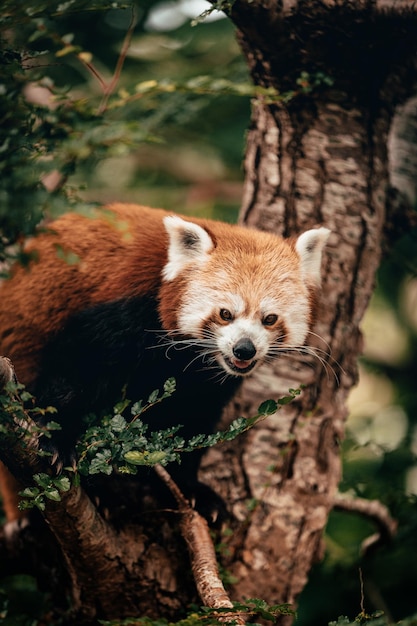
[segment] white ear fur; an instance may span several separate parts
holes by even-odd
[[[297,240],[295,248],[300,258],[300,265],[303,278],[307,283],[312,283],[319,285],[321,281],[321,275],[320,271],[321,267],[322,252],[331,231],[327,228],[321,227],[321,228],[309,230],[300,235]]]
[[[169,281],[175,279],[190,262],[196,263],[203,262],[214,247],[214,243],[207,231],[195,223],[189,222],[177,216],[168,216],[163,219],[165,228],[168,234],[169,241],[168,246],[168,261],[163,270],[162,274],[164,280]]]

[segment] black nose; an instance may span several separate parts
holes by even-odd
[[[252,341],[248,338],[242,338],[234,345],[233,349],[233,353],[236,358],[240,360],[249,360],[253,358],[256,353],[256,349]]]

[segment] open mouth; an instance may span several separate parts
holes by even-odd
[[[255,366],[257,362],[256,360],[241,360],[234,358],[230,358],[224,357],[225,362],[229,369],[236,373],[241,375],[249,373]]]

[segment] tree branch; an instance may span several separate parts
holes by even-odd
[[[124,572],[120,566],[120,561],[126,548],[123,536],[105,522],[83,489],[74,483],[67,492],[62,493],[59,503],[45,498],[45,510],[41,513],[60,546],[71,582],[72,611],[79,616],[81,621],[91,619],[97,615],[97,606],[103,606],[103,580],[111,581],[111,589],[105,589],[110,604],[115,594],[119,595],[118,584],[123,585]],[[32,437],[32,430],[35,426],[17,395],[10,392],[10,396],[17,401],[19,415],[4,414],[7,420],[4,425],[11,436],[0,437],[0,458],[12,474],[24,487],[33,485],[33,475],[39,473],[51,473],[51,467],[45,458],[38,455],[38,436]],[[13,364],[5,357],[0,357],[0,394],[8,383],[15,380]],[[2,538],[6,545],[1,547],[4,553],[13,552],[7,544],[8,537],[6,532]],[[28,431],[28,437],[20,435],[22,427]],[[97,585],[97,576],[102,584]],[[10,536],[12,543],[17,539]]]
[[[159,464],[154,467],[156,473],[168,487],[176,500],[181,517],[180,526],[181,533],[187,545],[189,551],[194,578],[200,598],[205,606],[216,609],[233,608],[233,604],[225,590],[219,575],[215,552],[206,520],[199,515],[197,511],[193,509],[168,472]],[[226,623],[232,621],[237,624],[246,624],[241,614],[232,613],[228,616],[219,617],[219,622]]]
[[[377,526],[377,532],[365,539],[362,543],[361,549],[363,554],[375,549],[378,546],[389,541],[395,536],[397,528],[397,521],[392,518],[387,507],[377,500],[367,500],[363,498],[354,498],[341,494],[337,494],[334,499],[334,509],[351,513],[356,513],[369,519]]]

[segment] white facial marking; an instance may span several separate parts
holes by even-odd
[[[250,248],[247,258],[242,254],[235,255],[233,251],[226,254],[214,251],[214,244],[206,230],[177,218],[166,218],[165,223],[170,239],[167,264],[164,270],[164,280],[171,280],[180,274],[185,266],[191,271],[178,313],[178,332],[199,341],[208,359],[215,361],[227,374],[245,376],[268,358],[287,348],[297,349],[304,345],[309,329],[310,305],[309,288],[319,284],[322,251],[330,232],[324,228],[307,231],[298,238],[295,248],[299,261],[295,258],[293,249],[289,248],[286,254],[280,250],[276,258],[268,252],[263,263],[263,249],[255,253]],[[267,325],[267,318],[272,315],[278,316],[277,323]]]
[[[226,370],[233,374],[238,373],[230,366],[239,362],[234,353],[234,348],[239,341],[245,339],[250,341],[253,345],[256,351],[254,356],[243,362],[243,367],[240,375],[245,375],[244,368],[249,366],[253,363],[261,363],[265,358],[270,347],[270,339],[266,330],[259,321],[251,319],[246,317],[242,317],[225,326],[217,328],[217,343],[220,353],[220,363]]]
[[[221,309],[228,309],[234,318],[226,324],[212,322],[208,329],[216,359],[224,370],[230,374],[244,376],[264,361],[272,347],[279,342],[283,346],[300,346],[304,343],[308,330],[309,304],[306,290],[302,285],[295,289],[292,297],[279,299],[266,296],[256,303],[256,293],[253,302],[246,303],[242,295],[235,293],[224,293],[212,286],[208,287],[191,283],[188,288],[182,308],[179,315],[179,330],[186,335],[190,335],[200,339],[205,335],[203,331],[207,320],[219,313]],[[237,359],[233,349],[241,340],[249,340],[257,352],[246,361]],[[261,322],[268,314],[275,314],[284,322],[286,335],[282,337],[282,327],[278,324],[276,328],[269,328]],[[217,280],[213,279],[213,285]]]
[[[264,317],[270,313],[274,313],[278,315],[285,324],[287,335],[283,340],[286,345],[302,345],[306,338],[308,331],[309,303],[305,294],[299,293],[294,300],[287,301],[283,299],[279,303],[276,299],[265,297],[261,302],[261,309]]]

